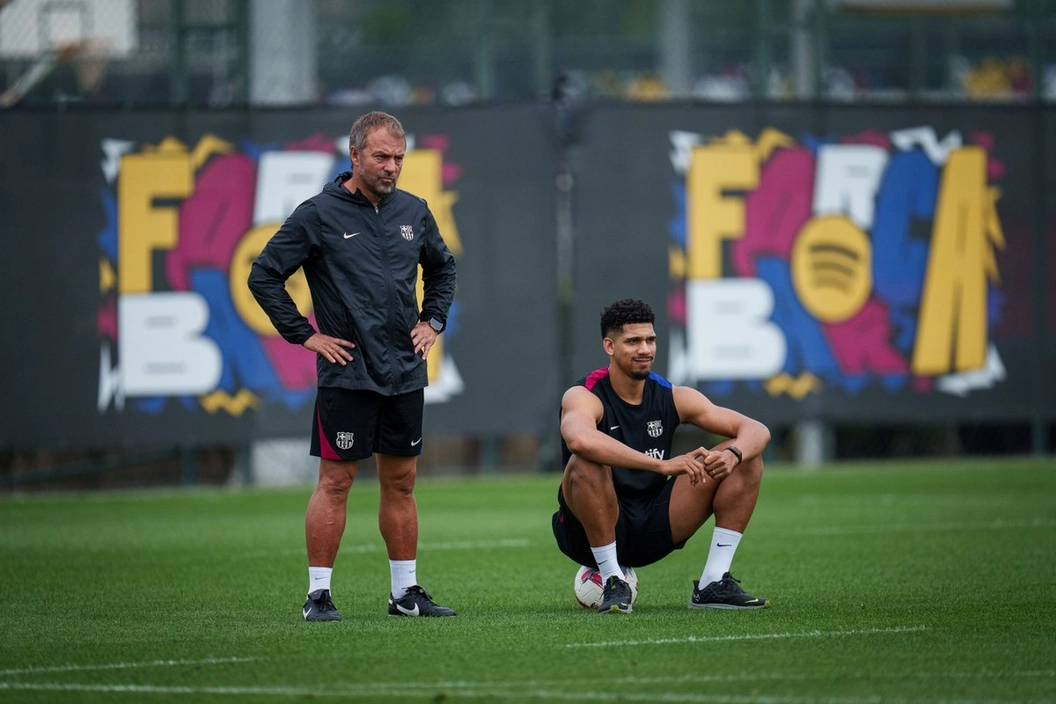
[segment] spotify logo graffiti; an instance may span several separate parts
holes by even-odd
[[[792,249],[791,262],[793,285],[803,306],[818,320],[830,323],[842,322],[854,316],[867,301],[872,289],[872,272],[871,245],[868,237],[849,218],[842,216],[827,216],[810,220],[800,233]]]

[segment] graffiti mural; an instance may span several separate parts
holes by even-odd
[[[316,360],[311,352],[285,342],[276,332],[245,286],[250,266],[267,241],[296,206],[348,167],[347,138],[316,135],[286,144],[233,143],[207,133],[191,146],[169,136],[152,145],[107,138],[102,144],[105,184],[101,194],[108,224],[97,236],[100,302],[98,307],[99,373],[97,409],[156,413],[173,403],[192,411],[237,416],[273,403],[295,411],[314,402]],[[410,136],[400,187],[426,199],[454,256],[462,252],[453,210],[458,194],[449,188],[460,178],[460,166],[444,162],[447,136]],[[455,360],[439,344],[430,360],[426,403],[442,402],[463,391]],[[311,318],[311,300],[303,273],[298,271],[286,285],[302,313]],[[450,314],[445,340],[458,336],[458,301]]]
[[[966,394],[1002,383],[1006,370],[990,334],[1002,315],[1001,279],[994,254],[1006,246],[997,208],[1004,165],[992,157],[993,137],[987,133],[938,135],[930,127],[887,132],[875,130],[842,137],[791,136],[775,129],[764,129],[755,139],[737,131],[714,137],[686,131],[670,132],[675,214],[669,224],[672,288],[667,311],[673,323],[668,374],[674,382],[700,385],[716,396],[729,395],[737,384],[746,384],[773,397],[787,395],[798,400],[829,389],[852,395],[871,385],[892,392]]]

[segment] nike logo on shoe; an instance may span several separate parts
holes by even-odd
[[[397,603],[396,607],[403,615],[416,617],[420,615],[420,610],[418,604],[414,605],[413,609],[408,609]]]

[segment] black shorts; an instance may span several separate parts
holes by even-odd
[[[317,390],[310,454],[324,459],[339,460],[361,460],[378,453],[399,456],[416,456],[421,454],[424,399],[424,389],[388,397],[371,391],[324,387]]]
[[[676,550],[684,548],[686,540],[676,544],[672,541],[669,514],[669,507],[674,481],[669,479],[657,493],[641,497],[619,497],[619,516],[616,527],[617,560],[621,566],[640,567],[655,563]],[[559,548],[565,555],[580,565],[598,567],[583,526],[567,506],[559,489],[558,493],[559,509],[552,517],[553,532]]]

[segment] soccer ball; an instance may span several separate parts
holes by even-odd
[[[581,607],[586,608],[597,609],[600,604],[604,587],[600,572],[595,568],[581,565],[576,574],[574,584],[574,596]],[[631,588],[632,596],[632,605],[637,601],[639,581],[633,567],[622,567],[627,581]]]

